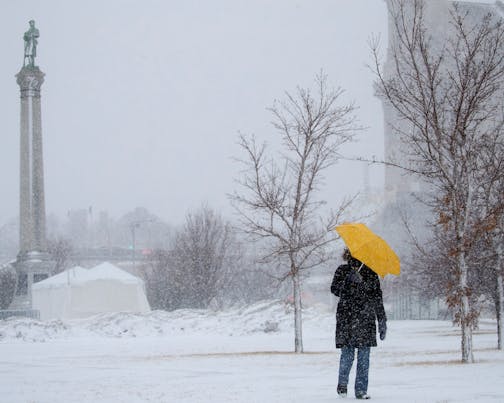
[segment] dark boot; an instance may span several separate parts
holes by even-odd
[[[372,398],[365,392],[356,392],[356,399],[364,400],[368,400]]]
[[[347,386],[345,385],[338,385],[337,388],[337,392],[340,397],[347,397]]]

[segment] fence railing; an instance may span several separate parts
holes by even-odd
[[[31,309],[32,310],[0,310],[0,320],[3,320],[12,317],[25,317],[35,319],[40,319],[40,314],[39,310],[35,310]]]

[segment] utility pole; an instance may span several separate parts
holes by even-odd
[[[136,271],[136,229],[139,228],[142,223],[150,223],[154,221],[153,219],[145,219],[143,220],[137,220],[133,221],[129,224],[131,232],[132,238],[132,260],[133,270]]]

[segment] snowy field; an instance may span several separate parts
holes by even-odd
[[[287,402],[312,403],[337,401],[336,389],[339,353],[334,347],[334,314],[321,307],[313,307],[304,311],[304,345],[306,353],[301,355],[293,354],[292,314],[280,302],[266,302],[247,308],[220,312],[184,310],[169,313],[157,311],[145,315],[121,314],[101,315],[86,320],[41,322],[25,319],[0,320],[0,403],[145,402],[202,402],[207,403],[246,402],[275,403]],[[495,322],[484,319],[474,338],[476,364],[460,365],[459,331],[448,322],[430,321],[389,321],[388,339],[372,350],[369,393],[375,402],[504,402],[504,352],[496,350]],[[349,388],[349,399],[353,401],[353,388]]]

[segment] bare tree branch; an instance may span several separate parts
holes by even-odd
[[[300,271],[318,266],[332,257],[327,248],[335,238],[334,227],[341,218],[351,200],[344,201],[337,211],[324,217],[322,213],[325,202],[317,198],[317,191],[321,188],[324,171],[335,164],[341,157],[339,151],[341,146],[353,140],[355,133],[359,128],[355,123],[353,104],[340,106],[340,98],[344,90],[328,88],[327,77],[322,73],[316,77],[314,91],[298,87],[294,94],[286,92],[284,100],[276,101],[269,110],[273,117],[273,126],[282,139],[282,149],[278,158],[269,157],[266,163],[266,144],[258,146],[254,137],[239,136],[239,144],[246,155],[240,162],[244,168],[237,182],[239,188],[229,197],[239,217],[242,230],[256,240],[261,239],[269,242],[269,248],[264,254],[262,260],[269,263],[275,261],[282,262],[285,266],[284,275],[277,276],[282,280],[292,279],[295,306],[295,344],[297,353],[302,351],[301,328],[300,320],[301,314]]]
[[[425,18],[425,2],[421,0],[390,0],[393,46],[389,47],[390,73],[386,74],[379,59],[378,40],[371,41],[377,84],[377,92],[396,113],[394,128],[406,151],[401,161],[387,161],[388,165],[398,166],[420,177],[432,187],[432,193],[428,204],[438,218],[434,225],[435,242],[440,242],[444,247],[436,247],[437,259],[450,268],[448,276],[443,276],[447,301],[455,310],[455,318],[462,327],[462,362],[472,362],[472,328],[477,325],[478,309],[473,303],[474,288],[470,280],[475,269],[473,249],[481,233],[482,223],[488,223],[491,212],[499,211],[503,195],[497,196],[500,201],[483,209],[483,184],[495,183],[498,176],[494,166],[500,166],[503,155],[482,152],[491,143],[491,149],[502,142],[503,110],[502,84],[504,79],[504,29],[501,18],[496,18],[490,14],[478,19],[454,5],[450,13],[446,38],[431,38]],[[438,273],[432,261],[424,259],[426,269],[423,274],[432,273],[432,279]]]

